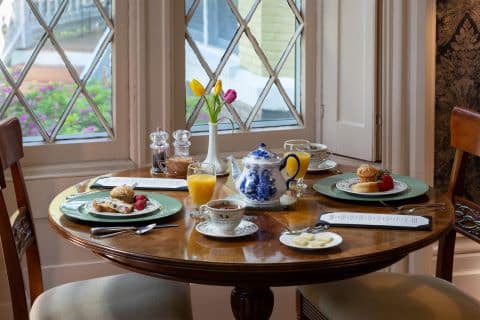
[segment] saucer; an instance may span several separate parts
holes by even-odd
[[[324,171],[336,168],[337,164],[335,161],[330,160],[326,160],[318,164],[310,163],[308,170],[310,172],[315,172]]]
[[[198,223],[195,227],[196,230],[203,235],[220,238],[228,238],[243,237],[257,232],[259,228],[255,223],[246,220],[242,220],[238,226],[234,229],[232,233],[223,233],[219,231],[214,227],[210,221],[205,221]]]
[[[241,194],[234,194],[227,196],[226,199],[231,199],[240,200],[244,201],[247,205],[246,208],[249,209],[273,209],[273,210],[277,209],[281,210],[296,203],[298,199],[299,198],[286,194],[282,195],[280,198],[280,203],[276,205],[264,206],[255,206],[249,203],[245,199]]]

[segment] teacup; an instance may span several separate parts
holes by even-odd
[[[202,205],[200,208],[201,211],[207,213],[208,217],[214,228],[215,228],[221,233],[232,233],[235,229],[240,223],[244,214],[245,209],[246,205],[244,201],[231,199],[220,199],[218,200],[213,200],[209,201],[206,205]]]
[[[330,153],[327,146],[323,144],[317,143],[310,143],[310,148],[309,152],[311,156],[310,162],[313,164],[318,165],[322,164],[324,161],[328,160]]]

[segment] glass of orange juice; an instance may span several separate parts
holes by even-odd
[[[211,200],[214,190],[216,182],[216,178],[215,165],[207,163],[194,162],[188,166],[187,173],[187,184],[190,196],[193,202],[194,208],[191,213],[193,216],[200,215],[198,208],[202,205],[206,203]]]
[[[309,186],[304,182],[304,178],[307,172],[311,156],[309,152],[310,148],[310,143],[308,140],[300,139],[296,139],[294,140],[288,140],[284,142],[284,146],[285,156],[292,153],[297,155],[300,161],[300,167],[296,179],[297,179],[296,184],[297,196],[301,196],[303,190]],[[287,173],[290,177],[295,175],[297,168],[297,161],[293,158],[288,158],[286,166]]]

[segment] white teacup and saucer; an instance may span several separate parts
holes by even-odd
[[[207,216],[208,220],[198,223],[195,228],[200,233],[212,237],[229,238],[246,236],[254,233],[258,231],[258,226],[254,223],[243,219],[246,206],[246,203],[240,200],[232,199],[221,199],[217,200],[210,200],[207,204],[200,207],[201,212]]]
[[[310,143],[310,148],[309,152],[311,155],[310,163],[308,169],[309,172],[316,172],[328,170],[333,169],[337,166],[336,162],[329,159],[331,153],[326,145],[318,143]]]

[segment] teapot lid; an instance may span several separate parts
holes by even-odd
[[[244,160],[250,163],[252,162],[269,163],[276,163],[281,161],[282,157],[273,152],[269,151],[264,143],[261,143],[258,148],[250,152]]]

